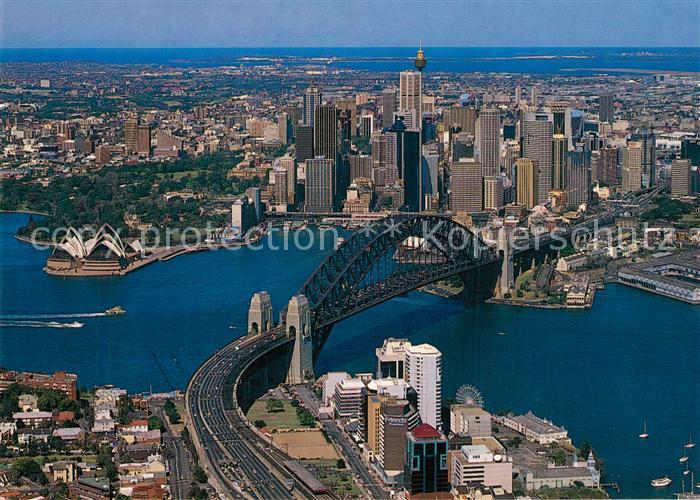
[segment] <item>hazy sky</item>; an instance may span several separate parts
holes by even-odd
[[[0,0],[0,46],[5,47],[147,47],[362,46],[416,46],[420,38],[428,46],[700,46],[700,0],[538,0],[478,1],[407,0],[403,1],[305,0],[188,0],[174,1],[152,0]]]

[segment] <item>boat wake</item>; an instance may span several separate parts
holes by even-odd
[[[17,315],[0,315],[0,322],[22,320],[41,320],[60,319],[81,318],[100,317],[109,315],[105,312],[98,312],[94,313],[75,313],[53,314],[39,314]]]
[[[23,321],[18,320],[10,321],[0,319],[0,328],[72,328],[81,328],[85,325],[76,321],[71,323],[65,323],[54,321],[33,321],[29,320]]]

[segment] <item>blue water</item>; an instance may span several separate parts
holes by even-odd
[[[669,497],[680,488],[682,468],[677,460],[690,431],[700,441],[700,308],[614,284],[599,293],[592,311],[552,311],[487,305],[471,306],[417,292],[393,300],[336,325],[315,369],[318,374],[331,370],[374,371],[374,349],[391,336],[432,343],[443,352],[443,394],[451,396],[462,383],[479,386],[491,411],[509,408],[520,413],[529,409],[567,427],[576,444],[588,439],[605,460],[609,480],[620,482],[622,497]],[[63,279],[46,275],[40,270],[48,255],[12,238],[13,231],[27,220],[26,214],[0,214],[0,309],[3,315],[96,312],[118,304],[127,309],[127,316],[83,318],[84,329],[0,328],[0,365],[17,369],[50,371],[62,369],[78,373],[80,385],[112,383],[133,391],[162,390],[184,386],[190,374],[214,350],[243,331],[228,327],[245,325],[248,301],[255,290],[270,290],[276,311],[294,293],[326,253],[317,247],[309,251],[221,250],[179,257],[166,263],[157,263],[121,278]],[[675,483],[664,491],[651,489],[649,480],[668,473]],[[688,460],[700,479],[698,447]],[[643,420],[648,420],[650,439],[639,440]],[[330,248],[331,232],[324,234]]]
[[[267,60],[243,60],[244,57],[284,57],[286,64],[307,64],[309,58],[339,58],[330,67],[380,71],[399,71],[405,69],[415,55],[415,48],[208,48],[104,49],[0,49],[0,62],[18,62],[85,61],[116,64],[163,64],[185,66],[213,66],[243,63],[247,65],[270,64]],[[700,48],[534,48],[482,48],[430,47],[425,49],[428,60],[428,72],[505,72],[551,74],[564,70],[581,69],[591,72],[594,68],[627,69],[642,69],[660,71],[700,71]]]

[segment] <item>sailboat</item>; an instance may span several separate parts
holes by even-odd
[[[695,447],[695,443],[692,440],[692,433],[690,433],[689,440],[689,441],[686,445],[685,443],[685,448],[686,448],[690,449]]]
[[[649,435],[647,431],[647,424],[645,420],[644,422],[644,428],[643,433],[639,434],[639,438],[646,439],[644,438],[648,438]]]
[[[688,458],[688,457],[685,452],[685,446],[683,449],[683,456],[679,458],[679,462],[682,463],[683,463],[687,462]]]

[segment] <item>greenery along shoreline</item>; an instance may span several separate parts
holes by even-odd
[[[234,196],[243,193],[247,188],[260,185],[262,181],[257,176],[251,179],[227,178],[227,172],[241,160],[241,155],[219,153],[195,158],[180,159],[174,162],[152,162],[111,166],[93,172],[62,175],[49,171],[50,182],[47,187],[30,178],[8,179],[0,181],[0,210],[17,212],[44,213],[38,223],[30,214],[30,221],[16,233],[21,236],[29,236],[38,227],[46,227],[51,232],[69,227],[98,227],[103,224],[108,223],[123,236],[140,237],[140,226],[154,226],[163,237],[166,230],[186,227],[205,228],[209,224],[214,228],[221,227],[229,223],[230,215],[211,202],[221,196]],[[184,200],[179,195],[166,199],[165,194],[185,190],[192,192],[196,197]]]

